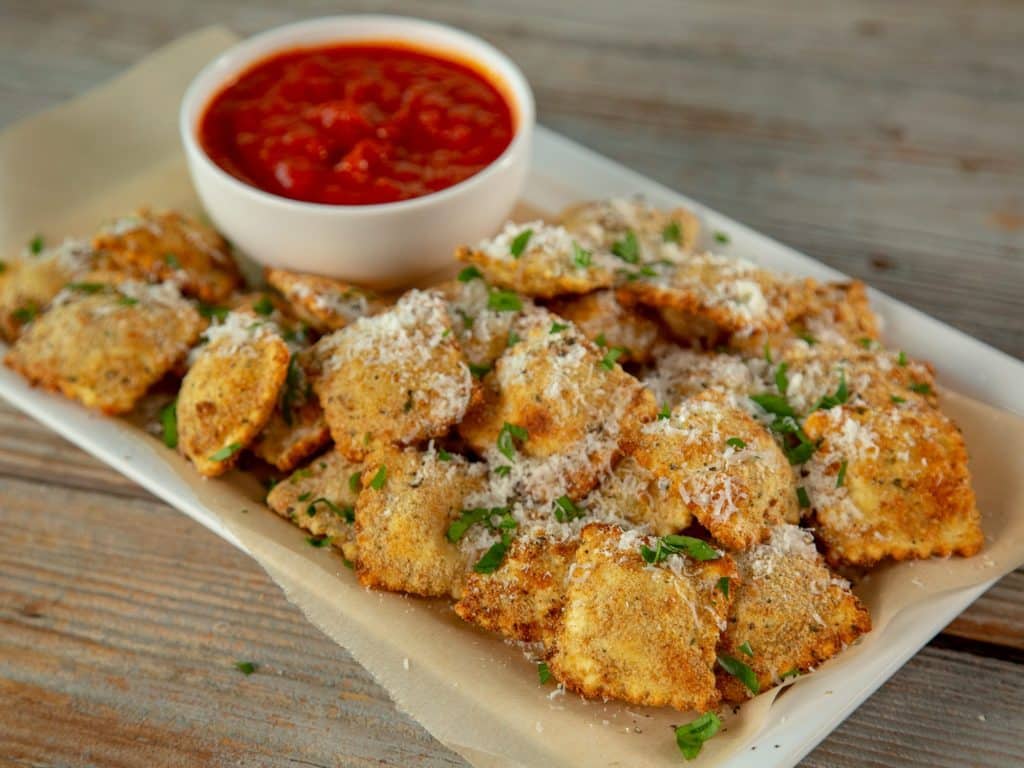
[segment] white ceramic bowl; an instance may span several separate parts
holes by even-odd
[[[179,125],[193,183],[206,210],[216,227],[246,254],[262,264],[331,276],[383,288],[403,286],[450,265],[455,246],[473,243],[496,232],[511,211],[521,191],[527,173],[534,120],[534,97],[522,72],[508,57],[486,42],[451,27],[411,18],[376,15],[354,15],[313,19],[273,29],[235,45],[203,69],[191,83],[182,102]],[[419,198],[377,205],[345,206],[301,202],[264,192],[226,173],[207,156],[197,141],[197,126],[210,99],[248,67],[280,51],[347,41],[403,42],[430,52],[476,62],[510,101],[516,123],[515,136],[503,154],[481,172],[449,188]]]

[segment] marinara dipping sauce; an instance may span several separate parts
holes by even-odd
[[[202,148],[217,165],[239,179],[264,191],[301,201],[340,205],[368,205],[406,200],[447,188],[477,173],[499,157],[512,140],[516,125],[508,102],[495,85],[470,65],[395,44],[360,43],[301,49],[278,54],[251,67],[213,98],[199,122],[199,138]]]

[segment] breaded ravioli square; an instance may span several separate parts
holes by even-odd
[[[368,460],[362,478],[363,488],[356,502],[356,539],[359,557],[356,572],[361,583],[370,587],[425,596],[459,596],[467,564],[458,546],[447,539],[448,526],[461,514],[464,498],[482,487],[484,480],[483,464],[471,465],[458,455],[448,454],[446,459],[436,450],[386,448]]]
[[[267,497],[267,504],[273,511],[315,536],[326,536],[332,545],[341,550],[350,562],[357,561],[354,526],[356,501],[362,488],[361,477],[364,465],[346,459],[337,451],[328,451],[294,472],[272,488]]]
[[[609,200],[591,201],[571,206],[561,213],[560,222],[567,230],[582,241],[619,254],[628,263],[633,262],[643,264],[665,261],[677,263],[685,259],[695,249],[700,233],[700,223],[696,216],[687,209],[680,208],[665,210],[652,207],[639,198],[614,198]]]
[[[655,415],[656,407],[648,390],[618,365],[612,352],[597,349],[578,329],[543,310],[524,317],[516,328],[521,340],[505,351],[484,379],[484,400],[469,411],[458,429],[472,449],[486,456],[494,468],[505,467],[517,493],[537,502],[547,503],[564,494],[579,500],[607,473],[618,456],[629,452],[640,426]]]
[[[52,307],[28,327],[7,354],[5,362],[33,383],[64,394],[106,414],[121,414],[130,411],[147,390],[183,359],[201,331],[202,319],[193,307],[181,297],[173,286],[151,286],[129,281],[115,288],[97,283],[84,284],[67,290],[56,297]]]
[[[688,337],[708,335],[710,327],[727,334],[749,334],[761,331],[777,330],[802,311],[806,297],[800,281],[778,276],[742,259],[724,257],[710,253],[701,253],[677,265],[659,265],[647,268],[650,274],[640,273],[636,278],[620,285],[617,296],[627,306],[639,304],[676,313],[676,332]],[[688,319],[694,324],[692,332],[681,328]]]
[[[553,676],[567,688],[590,698],[613,698],[642,706],[671,706],[679,710],[707,711],[718,705],[719,695],[715,683],[715,649],[728,612],[730,598],[716,586],[720,579],[735,577],[735,568],[728,556],[700,563],[675,554],[657,565],[648,565],[641,556],[641,545],[654,545],[651,539],[604,524],[590,524],[584,528],[569,576],[562,618],[555,639],[555,649],[548,662]]]
[[[447,303],[453,329],[468,361],[478,373],[490,368],[498,357],[515,341],[514,326],[523,313],[535,311],[533,304],[529,299],[517,297],[509,303],[496,304],[491,300],[492,288],[487,284],[479,270],[467,268],[472,271],[463,270],[458,279],[446,282],[436,287]]]
[[[18,336],[22,327],[32,321],[68,283],[80,278],[91,269],[93,253],[88,243],[69,239],[57,247],[41,250],[36,254],[31,246],[14,258],[0,261],[0,338],[12,343]]]
[[[743,398],[761,390],[759,379],[744,360],[736,356],[711,352],[704,352],[672,346],[663,346],[656,351],[654,366],[645,374],[644,382],[653,392],[659,404],[673,408],[687,398],[708,390],[720,391]]]
[[[954,555],[972,556],[981,550],[984,540],[970,479],[966,449],[960,431],[948,418],[919,398],[875,409],[846,405],[816,411],[807,418],[803,429],[819,446],[803,469],[814,529],[831,563],[870,566],[888,557],[897,560]]]
[[[719,643],[718,653],[743,662],[755,673],[760,693],[781,682],[785,677],[809,671],[835,655],[871,629],[870,616],[845,581],[830,571],[817,551],[811,533],[796,526],[783,524],[774,529],[768,542],[734,556],[740,580],[730,586],[734,596],[729,610],[727,627]],[[719,689],[725,702],[740,703],[754,694],[742,681],[719,666],[717,673]]]
[[[743,550],[763,540],[774,526],[785,519],[796,520],[798,516],[796,488],[789,462],[769,432],[721,392],[710,390],[683,402],[672,411],[668,418],[656,420],[645,427],[634,454],[636,461],[656,477],[667,481],[672,492],[721,545],[731,550]]]
[[[325,333],[341,329],[360,317],[374,314],[382,309],[384,305],[373,293],[348,283],[327,277],[270,268],[265,271],[265,279],[270,286],[279,292],[288,304],[291,314],[319,333]]]
[[[282,471],[289,471],[329,442],[330,434],[323,411],[312,387],[314,368],[312,348],[307,348],[291,355],[284,384],[281,389],[276,408],[263,430],[251,446],[252,453]]]
[[[96,253],[96,267],[102,271],[120,273],[129,278],[153,282],[172,281],[186,294],[209,303],[217,303],[226,299],[243,281],[225,240],[212,229],[177,211],[154,211],[143,207],[133,215],[120,218],[101,228],[93,238],[92,246]]]
[[[624,307],[618,301],[614,290],[605,289],[582,295],[557,299],[550,304],[550,309],[560,316],[572,322],[592,341],[600,347],[623,349],[623,354],[619,359],[623,362],[647,363],[652,359],[656,346],[665,340],[658,322],[636,307]]]
[[[648,526],[653,533],[660,535],[676,533],[688,527],[694,519],[690,509],[679,494],[674,492],[669,477],[658,477],[639,463],[634,456],[625,456],[586,498],[580,506],[599,517],[621,517],[635,524]]]
[[[290,352],[273,324],[258,319],[246,313],[232,312],[219,324],[210,327],[205,333],[207,343],[197,350],[196,357],[182,383],[177,402],[179,449],[204,476],[218,476],[230,470],[237,462],[243,449],[247,448],[266,425],[273,412],[288,371]]]
[[[517,641],[542,644],[550,648],[561,616],[567,576],[577,546],[574,540],[560,541],[542,534],[533,536],[525,535],[514,540],[499,568],[492,573],[469,573],[461,597],[454,607],[455,612],[464,620]]]
[[[324,410],[331,433],[339,449],[353,460],[360,460],[373,450],[388,445],[409,444],[441,436],[462,419],[475,395],[474,382],[464,355],[453,333],[445,302],[438,292],[413,290],[404,295],[393,308],[376,316],[361,318],[349,326],[321,339],[314,348],[320,372],[313,384]]]
[[[491,239],[483,241],[473,248],[463,247],[456,252],[457,259],[477,266],[489,282],[497,286],[534,297],[549,298],[563,294],[580,294],[612,286],[614,279],[615,258],[605,251],[585,247],[562,227],[535,221],[523,224],[508,223],[500,234]]]

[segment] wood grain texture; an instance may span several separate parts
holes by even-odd
[[[4,0],[0,13],[0,127],[98,84],[171,39],[208,23],[225,23],[244,35],[303,17],[353,11],[395,12],[427,16],[469,29],[511,53],[531,79],[543,123],[1019,357],[1024,357],[1024,86],[1024,6],[997,0],[914,0],[896,5],[880,0],[788,0],[779,3],[649,0],[637,3],[449,0],[328,3],[322,0],[186,0],[164,3]],[[73,766],[274,765],[465,765],[391,705],[385,694],[346,653],[307,624],[256,565],[197,525],[35,423],[0,405],[0,763]],[[1023,763],[1024,572],[1001,581],[861,707],[805,760],[808,766],[1005,766]],[[249,678],[232,667],[245,658],[260,666]]]

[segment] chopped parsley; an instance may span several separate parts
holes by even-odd
[[[478,573],[485,574],[493,573],[500,567],[504,560],[507,550],[511,543],[511,534],[503,534],[502,539],[491,546],[474,566],[474,571]]]
[[[513,346],[521,340],[521,338],[514,330],[509,332],[507,343],[507,347]]]
[[[844,459],[841,463],[837,476],[836,481],[836,487],[842,487],[844,484],[846,473],[847,471],[848,461]]]
[[[787,396],[789,383],[787,375],[788,365],[786,362],[781,362],[774,375],[774,381],[779,392],[782,396]]]
[[[608,343],[604,333],[602,332],[594,339],[594,343],[599,347],[603,348],[608,346]]]
[[[810,346],[814,346],[817,342],[817,339],[809,333],[806,332],[799,334],[799,337]]]
[[[639,259],[639,244],[635,232],[631,229],[626,232],[623,238],[614,242],[611,248],[611,252],[616,256],[627,263],[634,264],[638,263]]]
[[[124,306],[134,306],[139,303],[138,299],[129,296],[121,295],[118,298],[118,304]]]
[[[230,312],[228,308],[220,306],[203,303],[199,304],[198,310],[201,316],[208,319],[224,320]]]
[[[478,365],[473,363],[469,363],[468,366],[472,376],[479,379],[486,375],[492,369],[492,365]]]
[[[759,683],[756,675],[752,669],[746,664],[735,658],[726,654],[719,654],[717,658],[718,663],[724,670],[738,679],[754,694],[759,693],[760,689]]]
[[[450,524],[446,532],[446,538],[453,543],[460,541],[470,527],[479,523],[484,523],[493,531],[500,534],[501,538],[488,549],[474,567],[477,573],[492,573],[501,565],[512,540],[512,531],[519,525],[507,507],[496,507],[494,508],[479,508],[463,510],[459,517]]]
[[[602,367],[609,371],[613,370],[616,362],[627,350],[623,347],[611,347],[606,352],[600,363]]]
[[[821,397],[813,410],[827,410],[847,402],[849,398],[849,393],[845,377],[845,371],[840,370],[840,382],[835,393]]]
[[[41,253],[44,247],[44,239],[41,234],[37,234],[29,241],[28,248],[33,255],[37,255]]]
[[[264,295],[253,304],[253,310],[263,316],[268,316],[274,312],[274,305],[268,296]]]
[[[680,224],[676,221],[673,221],[664,227],[661,234],[663,242],[679,244],[682,242],[682,229]]]
[[[475,318],[467,313],[466,311],[459,307],[455,307],[455,311],[462,320],[464,328],[468,330],[472,328],[474,323]]]
[[[299,495],[297,498],[299,502],[307,501],[312,495],[312,491],[308,491]]]
[[[675,727],[675,734],[677,747],[686,760],[691,760],[696,758],[702,750],[703,743],[707,741],[717,734],[721,726],[721,719],[713,712],[707,712],[688,723]]]
[[[301,397],[300,387],[304,378],[303,372],[299,365],[296,354],[292,354],[289,361],[281,401],[281,407],[282,417],[287,426],[292,426],[294,419],[294,410]]]
[[[483,279],[483,275],[477,267],[472,265],[464,268],[459,272],[457,278],[459,282],[468,282],[474,279]]]
[[[513,240],[510,245],[510,252],[513,257],[518,259],[525,250],[534,232],[532,228],[527,228],[518,234]]]
[[[591,266],[592,262],[592,253],[580,246],[576,240],[573,240],[572,245],[572,256],[574,265],[581,268],[585,268]]]
[[[660,420],[669,419],[671,415],[671,409],[668,403],[664,403],[656,416]]]
[[[165,263],[173,269],[177,270],[182,268],[180,261],[176,255],[172,252],[168,252],[163,255],[163,259]]]
[[[731,240],[730,236],[726,233],[721,231],[716,231],[714,234],[714,238],[716,242],[723,244],[728,244]]]
[[[545,685],[551,680],[551,673],[548,665],[544,662],[540,662],[537,667],[538,677],[540,685]]]
[[[463,510],[458,518],[451,522],[446,532],[446,538],[453,543],[459,542],[471,526],[481,522],[489,521],[492,516],[499,516],[507,513],[509,509],[501,507],[493,508],[476,508]]]
[[[92,294],[99,293],[108,287],[105,284],[96,282],[74,282],[67,284],[66,289],[88,294]]]
[[[898,354],[897,360],[897,364],[902,367],[904,367],[908,364],[908,360],[905,352],[901,350]]]
[[[528,439],[528,430],[522,427],[508,422],[504,422],[499,432],[497,440],[497,449],[510,460],[515,460],[516,448],[515,441],[523,442]]]
[[[554,501],[554,512],[556,519],[561,523],[567,523],[586,515],[586,510],[579,507],[566,495],[563,495]]]
[[[354,510],[352,507],[339,507],[328,499],[324,497],[319,497],[310,503],[307,508],[307,515],[313,517],[316,513],[316,507],[321,504],[325,505],[328,509],[339,517],[350,523],[354,523],[355,519]]]
[[[804,673],[796,668],[792,668],[784,672],[780,676],[780,681],[783,681],[791,677],[798,677]]]
[[[438,460],[442,461],[447,462],[452,460],[452,454],[440,447],[437,451]]]
[[[895,404],[901,404],[906,402],[905,398],[895,395],[891,395],[891,402]]]
[[[216,461],[220,462],[228,459],[238,452],[242,447],[240,443],[235,442],[223,447],[212,454],[209,458],[210,461]]]
[[[725,576],[719,578],[716,584],[716,588],[726,597],[730,596],[729,595],[730,587],[730,578]]]
[[[739,650],[746,655],[750,657],[754,657],[754,652],[751,647],[749,641],[745,641],[739,646]]]
[[[349,489],[354,493],[359,493],[362,488],[361,479],[361,471],[355,471],[348,478]]]
[[[934,392],[928,383],[920,382],[912,382],[908,388],[914,392],[923,395],[930,395]]]
[[[746,442],[738,437],[732,437],[726,440],[726,445],[737,449],[738,450],[742,449],[746,447]]]
[[[309,467],[304,467],[293,472],[289,479],[289,484],[296,484],[299,480],[308,478],[312,476],[312,469]]]
[[[863,337],[858,340],[858,344],[866,349],[871,349],[875,341],[869,337]]]
[[[253,674],[257,668],[257,664],[251,661],[237,661],[234,665],[237,670],[247,676]]]
[[[176,411],[177,399],[175,399],[160,409],[159,418],[161,425],[162,439],[166,447],[173,449],[177,447],[178,443],[178,435]]]
[[[658,564],[673,554],[684,554],[695,560],[702,561],[714,560],[721,557],[721,553],[701,539],[682,535],[672,534],[659,538],[654,549],[641,545],[641,556],[647,564]]]
[[[765,361],[769,364],[773,364],[773,360],[770,345],[767,341],[764,346],[764,357]]]
[[[326,536],[311,536],[306,538],[307,543],[314,548],[322,548],[328,546],[330,543],[330,537]]]
[[[387,468],[385,465],[381,465],[373,477],[370,483],[370,487],[375,490],[381,490],[385,485],[387,477]]]
[[[554,321],[551,326],[549,332],[551,334],[555,334],[565,330],[569,328],[569,325],[567,324]]]
[[[808,509],[811,505],[809,497],[805,487],[801,486],[796,488],[796,490],[799,507],[803,509]]]
[[[796,414],[785,395],[777,395],[769,393],[762,394],[752,395],[749,398],[765,411],[776,416],[795,418]]]
[[[513,291],[496,289],[492,289],[489,293],[488,298],[488,309],[501,312],[506,311],[520,311],[522,308],[522,301],[518,294]]]
[[[499,476],[504,477],[508,476],[511,472],[512,467],[509,465],[502,465],[494,469],[495,474]]]

